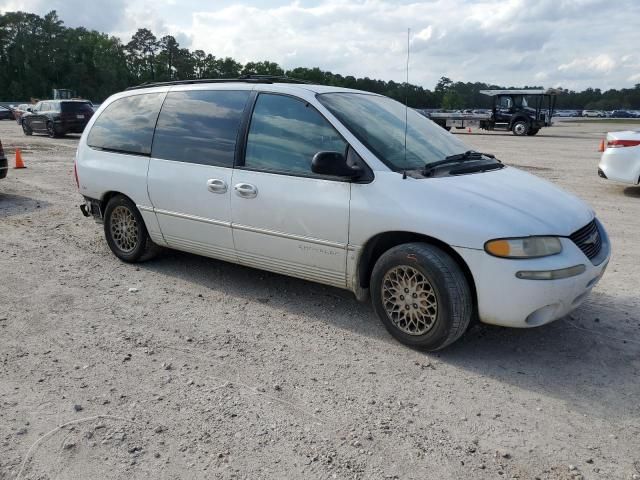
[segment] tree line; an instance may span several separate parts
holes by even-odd
[[[260,61],[243,64],[229,57],[217,57],[202,50],[191,50],[181,47],[173,36],[167,35],[159,38],[146,28],[139,29],[126,44],[119,38],[81,27],[75,28],[65,27],[54,10],[42,17],[35,14],[23,12],[7,12],[0,15],[0,101],[26,100],[30,98],[49,98],[53,88],[70,88],[82,97],[101,102],[110,95],[132,85],[150,82],[207,78],[232,78],[249,74],[272,75],[284,75],[321,84],[353,88],[383,94],[418,108],[488,108],[492,99],[481,94],[479,90],[506,87],[478,82],[455,82],[443,76],[432,90],[414,84],[342,75],[315,68],[296,67],[287,71],[274,62]],[[592,109],[640,108],[640,83],[631,88],[603,91],[589,88],[581,92],[566,90],[558,99],[557,109]]]

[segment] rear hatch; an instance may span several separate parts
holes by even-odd
[[[61,111],[60,118],[66,125],[80,126],[84,126],[90,119],[94,112],[90,102],[80,102],[76,101],[72,102],[63,102],[61,104]]]

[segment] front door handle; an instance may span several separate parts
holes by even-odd
[[[207,187],[210,192],[215,193],[219,193],[219,194],[228,192],[227,191],[227,184],[224,180],[218,179],[209,179],[207,182]]]
[[[245,183],[239,183],[234,186],[234,189],[237,195],[243,198],[255,198],[258,192],[257,187],[251,184]]]

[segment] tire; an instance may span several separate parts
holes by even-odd
[[[30,136],[33,134],[33,130],[31,129],[29,125],[27,125],[24,121],[20,124],[22,125],[23,132],[26,136]]]
[[[529,130],[527,134],[529,136],[534,136],[538,133],[540,129],[533,128]]]
[[[104,219],[104,230],[106,240],[112,252],[120,259],[128,263],[132,263],[149,260],[160,251],[160,247],[151,240],[141,215],[133,202],[123,195],[117,195],[110,199],[105,210]]]
[[[529,123],[527,121],[523,120],[517,120],[512,126],[512,131],[514,135],[519,136],[523,136],[528,135],[528,133],[530,129]]]
[[[51,122],[47,122],[46,128],[47,132],[47,135],[51,138],[57,138],[59,135],[53,123]]]
[[[389,333],[402,343],[414,347],[430,351],[442,349],[459,339],[469,326],[473,312],[473,301],[470,287],[460,267],[449,255],[439,248],[425,243],[409,243],[392,248],[383,254],[375,264],[370,281],[370,290],[375,311]],[[415,309],[418,303],[411,304],[406,292],[423,304],[422,308]],[[404,314],[404,307],[410,314],[409,321]],[[420,279],[420,285],[415,285],[416,278]]]
[[[451,127],[449,126],[444,126],[443,128],[447,131],[451,131]]]

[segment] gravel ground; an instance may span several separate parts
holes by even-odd
[[[408,349],[390,338],[368,305],[359,304],[348,292],[183,253],[170,251],[153,261],[135,266],[122,263],[109,252],[99,225],[81,215],[71,169],[77,138],[24,137],[15,122],[0,122],[0,138],[12,163],[15,147],[21,147],[27,170],[12,170],[0,184],[0,479],[251,478],[574,479],[640,479],[640,322],[638,234],[640,227],[640,187],[626,187],[597,178],[598,142],[607,128],[623,129],[622,125],[571,122],[543,130],[537,137],[517,138],[507,133],[455,133],[474,147],[550,180],[590,202],[608,228],[615,253],[607,272],[586,303],[569,317],[530,331],[477,326],[444,352],[428,354]]]

